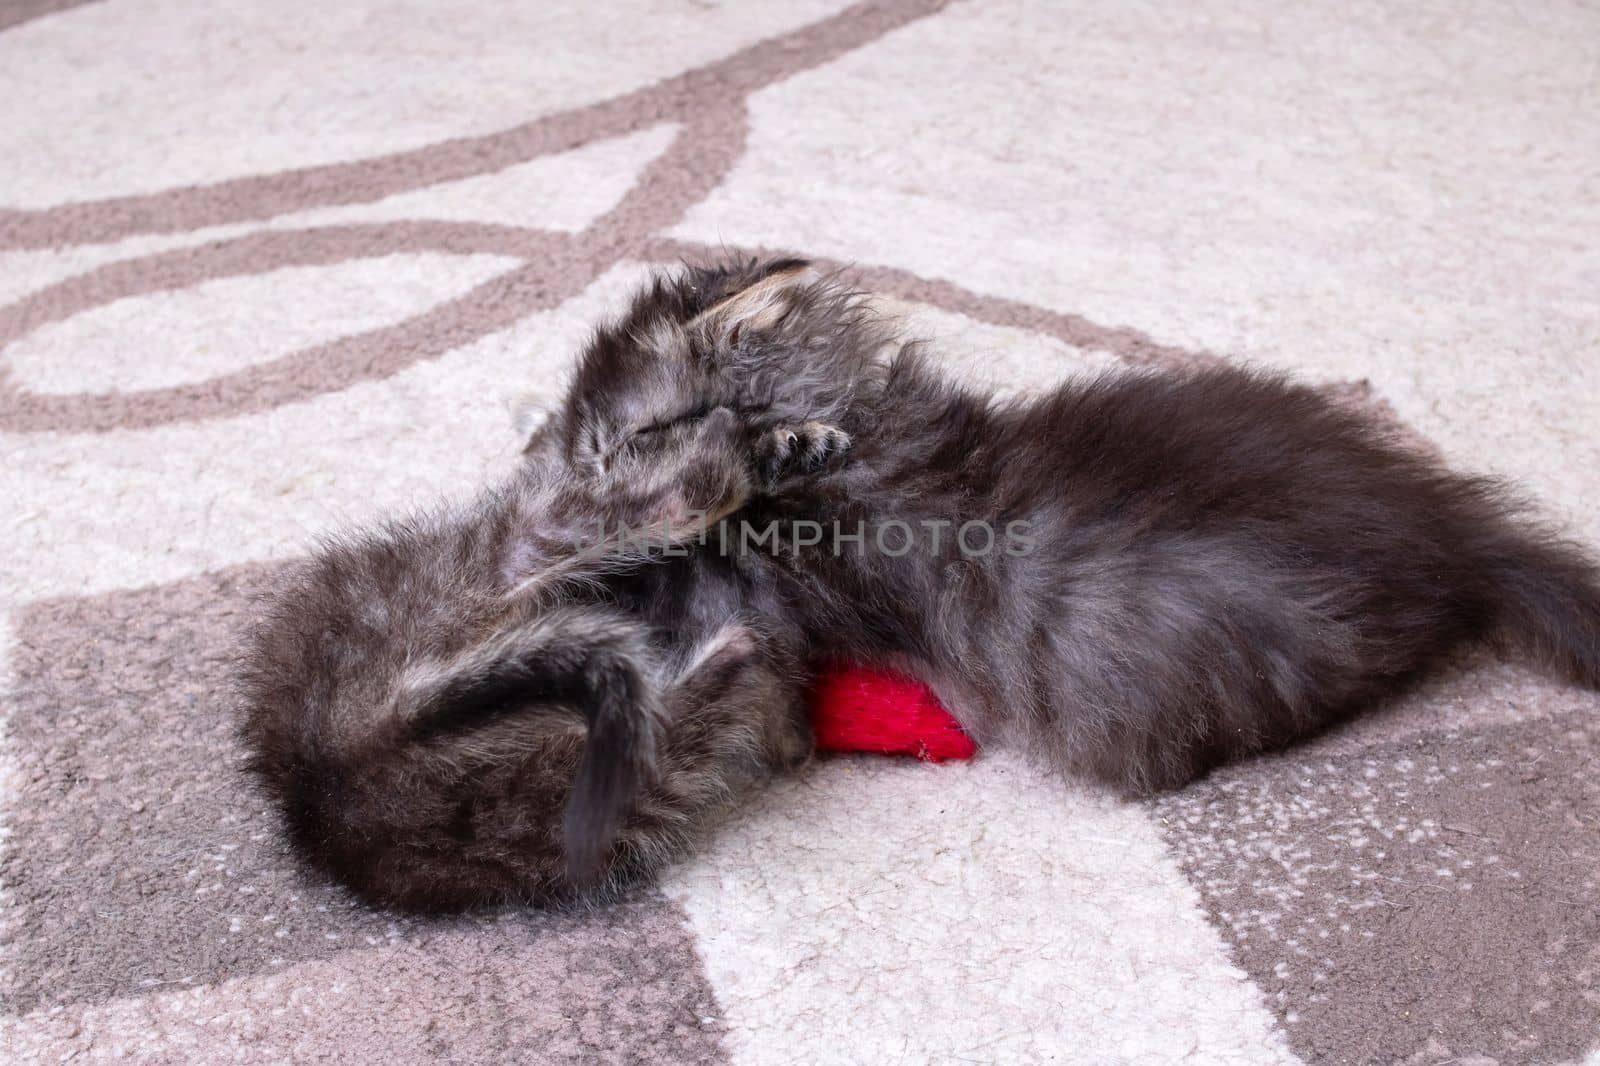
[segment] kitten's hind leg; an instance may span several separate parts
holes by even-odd
[[[796,655],[787,644],[744,622],[729,622],[699,647],[666,692],[669,723],[669,759],[686,727],[702,722],[725,732],[738,732],[739,743],[732,748],[745,754],[764,770],[791,769],[808,761],[813,752],[813,740],[802,697],[803,679]]]
[[[643,792],[632,817],[617,839],[622,865],[652,869],[690,838],[740,791],[774,774],[795,769],[809,761],[815,746],[801,695],[803,687],[794,656],[778,642],[749,626],[732,622],[698,647],[664,692],[667,723],[655,784]]]

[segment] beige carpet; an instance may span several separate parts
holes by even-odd
[[[367,911],[298,872],[238,767],[225,688],[247,588],[324,531],[483,485],[514,462],[509,400],[554,389],[583,334],[651,265],[709,249],[784,249],[851,264],[971,375],[1006,389],[1038,386],[1085,367],[1226,357],[1288,367],[1396,416],[1462,467],[1515,477],[1581,540],[1600,541],[1600,11],[1584,3],[1363,3],[883,2],[330,3],[25,0],[0,9],[0,558],[0,644],[5,686],[2,1060],[461,1062],[1600,1062],[1600,698],[1476,659],[1412,698],[1304,749],[1243,765],[1147,806],[1118,803],[993,754],[954,767],[833,759],[759,797],[659,888],[605,912],[418,921]]]

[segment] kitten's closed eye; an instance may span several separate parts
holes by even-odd
[[[707,402],[692,409],[688,409],[674,415],[658,418],[629,432],[629,436],[637,438],[659,434],[680,426],[701,422],[717,406],[725,406],[740,417],[756,417],[768,412],[769,406],[765,404],[731,404],[717,405]]]
[[[712,408],[707,404],[699,407],[670,416],[659,418],[643,426],[633,429],[630,435],[636,438],[659,434],[679,426],[703,420]]]

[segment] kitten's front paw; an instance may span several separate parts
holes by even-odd
[[[795,427],[781,427],[766,434],[757,451],[764,479],[769,484],[789,474],[814,472],[848,451],[852,443],[850,436],[839,428],[819,422],[807,422]]]

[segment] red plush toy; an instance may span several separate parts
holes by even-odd
[[[812,693],[811,716],[819,752],[911,755],[929,762],[972,758],[977,746],[925,685],[903,676],[859,667],[837,667],[823,672]]]

